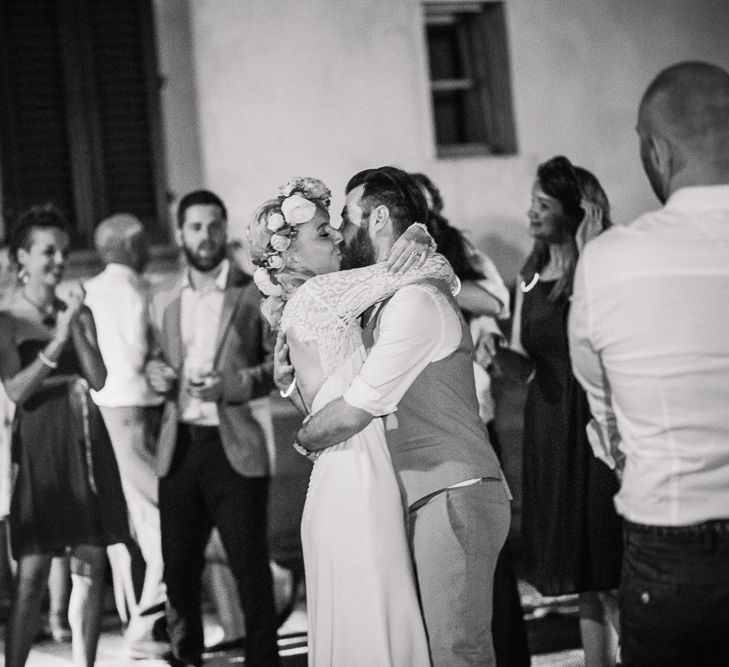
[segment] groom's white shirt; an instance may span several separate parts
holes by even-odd
[[[343,395],[344,400],[352,406],[363,410],[377,417],[395,412],[401,399],[413,382],[428,364],[445,358],[457,349],[462,337],[461,319],[445,295],[433,285],[426,283],[418,283],[401,288],[386,304],[377,327],[376,341],[359,373]]]

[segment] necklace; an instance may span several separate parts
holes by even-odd
[[[32,299],[26,294],[24,290],[21,290],[21,297],[35,309],[41,316],[42,323],[47,326],[54,326],[56,321],[56,310],[53,303],[43,306]]]
[[[522,280],[521,285],[521,292],[525,293],[529,292],[538,282],[540,277],[539,273],[535,272],[534,276],[528,285]]]

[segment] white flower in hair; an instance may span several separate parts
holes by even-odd
[[[279,188],[280,195],[284,197],[288,197],[298,185],[298,179],[292,179],[284,185]]]
[[[267,264],[270,269],[277,270],[283,268],[284,264],[283,260],[280,255],[275,254],[270,256],[269,256]]]
[[[273,212],[268,216],[267,221],[267,227],[270,231],[275,232],[279,230],[285,226],[286,222],[282,214],[278,212]]]
[[[282,202],[281,209],[286,222],[291,225],[297,225],[306,223],[313,219],[316,213],[316,204],[313,202],[298,194],[292,194]]]
[[[258,267],[253,274],[253,280],[260,292],[267,296],[280,297],[283,293],[282,285],[274,284],[271,279],[268,270],[262,267]]]
[[[285,251],[291,245],[291,241],[288,237],[278,234],[274,234],[270,240],[270,244],[273,249],[278,252]]]

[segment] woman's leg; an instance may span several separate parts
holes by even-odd
[[[101,624],[104,573],[106,562],[106,553],[103,547],[88,545],[81,545],[73,548],[71,559],[72,588],[69,604],[69,620],[72,632],[72,650],[74,664],[78,667],[92,667],[95,659]]]
[[[12,605],[6,631],[5,660],[6,667],[21,667],[25,664],[33,641],[37,633],[39,624],[41,602],[50,570],[52,556],[48,554],[34,554],[21,557],[18,562],[15,588]]]
[[[71,640],[71,634],[68,622],[68,608],[71,584],[69,565],[69,556],[53,557],[48,580],[49,602],[49,610],[48,623],[52,638],[56,642],[67,642]]]
[[[609,604],[609,599],[596,591],[584,592],[579,594],[580,620],[580,629],[585,656],[585,667],[614,667],[616,663],[618,642],[615,610]]]
[[[10,555],[9,549],[8,526],[8,521],[6,517],[0,520],[0,614],[4,617],[6,612],[8,612],[12,602],[13,580],[13,564]]]

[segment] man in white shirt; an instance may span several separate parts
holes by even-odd
[[[729,73],[711,64],[688,62],[665,69],[649,86],[639,107],[638,128],[643,166],[663,209],[643,215],[627,227],[615,227],[586,245],[577,267],[570,319],[570,348],[575,373],[587,391],[597,428],[590,434],[596,453],[621,474],[621,486],[614,503],[625,519],[626,545],[621,586],[622,659],[624,665],[726,665],[729,649]]]
[[[309,450],[319,450],[344,441],[367,426],[373,418],[385,417],[388,445],[407,508],[410,542],[433,665],[440,667],[495,665],[491,628],[494,568],[509,529],[510,515],[509,501],[498,460],[486,437],[475,392],[470,331],[449,291],[439,283],[424,282],[400,289],[391,299],[377,306],[362,334],[366,345],[372,348],[364,365],[341,399],[335,400],[313,415],[298,434],[298,443]],[[420,188],[410,175],[391,166],[358,173],[349,183],[343,217],[349,267],[384,259],[395,241],[411,222],[425,219],[427,208]]]
[[[91,394],[99,407],[109,433],[119,467],[123,489],[134,533],[145,563],[144,580],[138,602],[132,613],[125,636],[126,652],[135,657],[153,656],[166,648],[166,644],[156,644],[153,632],[155,624],[163,615],[165,597],[156,478],[154,462],[156,433],[160,418],[162,398],[148,387],[144,373],[145,362],[149,351],[148,287],[141,274],[147,261],[148,251],[142,223],[131,214],[121,213],[103,220],[96,228],[94,238],[95,246],[105,266],[104,270],[85,284],[87,304],[94,314],[99,345],[108,373],[104,388]]]

